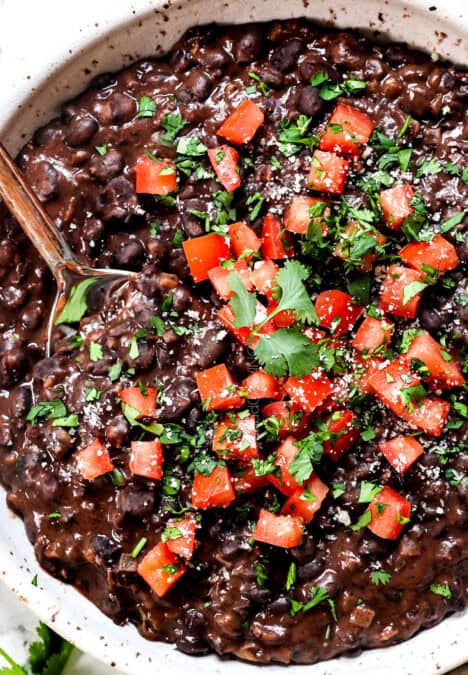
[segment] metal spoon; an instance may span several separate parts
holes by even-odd
[[[49,267],[57,282],[57,292],[48,323],[47,356],[53,352],[53,330],[56,325],[68,322],[62,313],[67,306],[67,302],[73,294],[81,293],[85,301],[87,292],[91,287],[105,297],[123,282],[135,277],[133,273],[123,270],[95,269],[82,265],[76,258],[61,234],[50,219],[31,189],[26,183],[19,169],[0,142],[0,196],[27,236]]]

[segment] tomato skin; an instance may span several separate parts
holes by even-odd
[[[221,458],[228,459],[249,460],[258,457],[258,452],[256,434],[256,419],[255,415],[250,415],[242,419],[237,416],[232,419],[226,417],[216,424],[214,429],[212,449]],[[229,430],[238,430],[240,437],[233,440],[229,440]]]
[[[262,370],[258,370],[246,377],[242,383],[242,388],[247,392],[247,399],[253,400],[262,399],[281,399],[283,396],[279,382],[274,376]]]
[[[242,407],[244,401],[237,392],[237,388],[231,375],[225,364],[220,364],[195,374],[195,377],[202,402],[206,406],[208,410],[222,410]]]
[[[197,546],[196,535],[197,522],[193,513],[188,512],[182,520],[173,519],[169,519],[167,523],[167,528],[178,528],[183,536],[176,539],[169,539],[166,543],[169,550],[173,553],[187,560],[191,559]]]
[[[299,449],[295,443],[296,439],[292,436],[288,436],[278,447],[276,450],[277,457],[275,461],[275,466],[279,468],[279,475],[269,474],[268,479],[279,491],[288,496],[292,495],[294,491],[301,487],[297,480],[293,477],[289,471],[289,466],[299,451]]]
[[[261,251],[264,258],[275,260],[279,260],[288,258],[294,256],[294,250],[291,238],[289,233],[284,230],[280,218],[272,213],[267,213],[264,218],[262,232],[262,242]]]
[[[190,239],[184,240],[182,244],[192,277],[196,283],[209,279],[208,272],[230,258],[230,249],[225,237],[214,233],[210,233],[202,236]]]
[[[225,508],[235,499],[235,494],[232,485],[230,473],[227,467],[216,466],[211,475],[196,474],[193,482],[192,491],[192,503],[195,508],[200,509],[207,509],[216,507]]]
[[[436,235],[430,242],[418,242],[414,241],[409,243],[399,251],[400,258],[410,267],[414,269],[424,271],[421,266],[428,266],[438,271],[439,276],[445,272],[455,269],[460,263],[455,247],[446,239],[440,235]]]
[[[303,431],[307,425],[308,418],[297,405],[290,401],[276,401],[266,405],[262,409],[262,414],[263,418],[275,417],[279,423],[279,436],[281,437],[288,434]]]
[[[253,229],[242,222],[236,222],[229,226],[230,245],[234,256],[239,257],[247,251],[258,252],[262,243],[255,233]],[[253,256],[249,255],[247,259],[251,258]]]
[[[222,145],[216,148],[212,148],[208,150],[208,156],[215,172],[222,185],[227,192],[233,192],[240,186],[241,180],[238,169],[239,153],[235,149],[228,145]]]
[[[407,353],[407,357],[417,359],[423,362],[427,367],[430,373],[432,381],[444,388],[450,388],[464,385],[465,380],[459,367],[454,359],[448,361],[443,357],[441,345],[435,340],[431,336],[427,331],[422,331],[422,334],[415,337],[410,346]]]
[[[402,474],[406,472],[417,458],[424,453],[424,449],[420,442],[412,436],[399,436],[387,441],[383,441],[379,443],[379,448],[385,457],[395,470]]]
[[[294,403],[301,409],[306,412],[311,412],[324,402],[332,391],[332,384],[328,377],[321,371],[314,371],[316,373],[299,378],[290,376],[284,385],[284,389]]]
[[[146,582],[158,597],[163,597],[182,576],[186,571],[184,564],[180,562],[179,558],[171,552],[168,546],[164,543],[160,542],[144,556],[137,569],[138,573]],[[163,568],[169,565],[177,565],[176,571],[172,574]]]
[[[217,131],[217,135],[220,136],[233,143],[239,145],[249,142],[253,138],[257,131],[264,121],[264,115],[261,109],[250,99],[246,99],[232,112]]]
[[[255,347],[259,339],[258,335],[251,340],[252,329],[245,327],[237,328],[234,324],[235,319],[233,311],[229,305],[225,305],[218,311],[217,315],[220,322],[224,325],[226,329],[234,335],[239,342],[245,346]],[[263,304],[257,301],[256,308],[256,315],[254,323],[254,328],[260,324],[267,316],[267,310]],[[266,334],[274,332],[276,328],[272,321],[268,321],[260,330],[260,334]]]
[[[232,268],[220,266],[212,268],[208,272],[209,279],[217,293],[224,301],[228,301],[234,293],[229,286],[229,276],[232,272],[236,272],[240,277],[244,285],[249,292],[252,288],[253,284],[252,282],[250,269],[245,260],[240,260],[235,262],[234,261]]]
[[[383,212],[384,220],[389,228],[396,231],[400,230],[405,219],[415,211],[410,203],[414,196],[414,191],[411,185],[401,185],[381,191],[379,197]]]
[[[280,268],[273,260],[263,260],[255,262],[252,272],[252,277],[256,290],[267,298],[270,303],[274,298],[273,292],[276,282],[276,276]]]
[[[368,115],[353,107],[347,104],[339,103],[335,108],[329,120],[325,131],[320,140],[319,147],[323,150],[347,154],[355,156],[359,156],[362,150],[362,146],[367,143],[373,131],[375,125]],[[334,132],[333,125],[341,126],[341,130]]]
[[[240,466],[240,471],[233,474],[232,479],[232,483],[235,490],[236,494],[251,494],[257,492],[270,484],[267,476],[256,476],[253,467],[249,462]]]
[[[140,193],[150,194],[166,196],[177,189],[177,179],[176,166],[174,162],[166,159],[154,160],[145,154],[138,157],[136,165],[136,192]]]
[[[136,418],[149,417],[154,418],[156,415],[156,411],[158,390],[149,386],[144,394],[139,387],[127,387],[119,391],[119,398],[126,404],[140,413]]]
[[[449,402],[433,397],[424,397],[413,410],[406,406],[401,397],[401,391],[411,386],[415,386],[421,383],[420,379],[412,373],[408,359],[402,357],[398,360],[393,361],[382,369],[375,372],[368,378],[369,387],[395,414],[430,435],[437,436],[441,434],[451,407]]]
[[[334,255],[344,260],[349,260],[350,255],[349,245],[347,245],[347,241],[351,239],[356,230],[363,231],[363,226],[353,220],[347,227],[341,240],[335,248]],[[362,257],[362,263],[359,267],[360,270],[367,272],[371,270],[375,261],[378,256],[376,253],[370,251]],[[387,237],[381,233],[376,231],[370,231],[369,235],[373,237],[379,246],[383,246],[387,242]]]
[[[373,317],[367,316],[362,323],[357,332],[352,342],[355,349],[367,355],[373,355],[376,351],[380,352],[382,348],[388,345],[390,341],[394,326],[383,320],[377,319]]]
[[[252,535],[253,539],[260,542],[284,548],[292,548],[301,544],[303,535],[303,526],[302,522],[299,518],[288,515],[276,515],[262,508],[259,513],[259,517],[254,531]]]
[[[342,194],[345,186],[350,165],[349,161],[339,156],[332,152],[327,152],[320,150],[315,150],[313,156],[308,179],[309,187],[312,189],[332,194]]]
[[[334,325],[333,335],[338,336],[344,335],[353,327],[357,320],[364,310],[362,306],[355,304],[353,297],[345,292],[338,290],[327,290],[318,294],[315,303],[315,308],[320,321],[320,325],[326,328],[331,329]],[[339,317],[340,321],[335,325],[333,324]]]
[[[411,283],[421,281],[421,273],[412,269],[402,266],[394,264],[389,267],[381,289],[380,300],[380,307],[383,312],[389,313],[404,318],[415,318],[421,298],[422,291],[417,294],[404,305],[404,289]]]
[[[355,355],[354,360],[354,366],[359,371],[363,369],[362,373],[358,372],[355,378],[356,384],[360,390],[365,393],[374,393],[374,391],[369,384],[369,380],[372,375],[380,370],[384,367],[385,361],[377,357],[372,357],[364,360],[361,356]]]
[[[324,219],[329,216],[331,212],[328,206],[324,209],[323,215],[315,217],[311,219],[309,209],[318,203],[324,203],[324,200],[316,197],[304,196],[295,196],[284,214],[284,223],[287,230],[294,233],[303,235],[307,234],[308,228],[311,221],[322,223],[322,231],[325,236],[328,230]]]
[[[335,412],[331,415],[326,423],[326,427],[330,433],[339,435],[337,437],[325,442],[323,446],[323,452],[335,462],[339,460],[343,454],[350,450],[360,437],[360,429],[357,416],[350,410],[340,410]]]
[[[110,458],[108,450],[99,439],[94,439],[91,444],[76,453],[76,460],[79,472],[85,480],[91,481],[111,471],[115,468]]]
[[[372,518],[367,527],[377,536],[385,539],[396,540],[404,527],[404,523],[398,522],[411,516],[411,503],[390,487],[385,486],[379,494],[373,499],[368,508],[371,513]],[[378,505],[386,505],[380,514]]]
[[[303,522],[307,523],[311,522],[315,514],[320,508],[329,490],[328,486],[322,482],[315,472],[309,479],[304,482],[304,486],[296,489],[283,506],[281,513],[299,517]],[[316,497],[312,500],[303,498],[309,494]]]
[[[161,480],[163,473],[163,468],[164,458],[162,445],[158,439],[153,441],[132,441],[129,465],[130,470],[133,474],[156,480]]]

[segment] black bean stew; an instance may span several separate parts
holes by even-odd
[[[92,265],[136,270],[136,280],[100,303],[93,286],[78,286],[58,318],[54,356],[44,357],[45,328],[54,292],[51,276],[5,211],[1,211],[0,295],[1,474],[10,507],[20,514],[43,569],[75,586],[117,623],[132,622],[146,638],[171,642],[188,655],[215,652],[257,662],[310,663],[355,650],[398,643],[465,606],[467,595],[466,474],[468,305],[467,264],[467,73],[399,45],[377,46],[358,34],[322,29],[304,19],[260,25],[193,29],[164,58],[143,60],[119,73],[98,76],[87,91],[65,106],[60,117],[38,131],[17,157],[21,169],[78,256]]]

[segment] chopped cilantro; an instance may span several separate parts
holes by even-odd
[[[448,232],[460,224],[464,220],[466,213],[464,210],[455,214],[445,222],[441,224],[440,228],[441,232],[445,233]]]
[[[139,101],[138,110],[138,114],[137,116],[141,118],[152,117],[156,114],[156,104],[154,100],[147,96],[142,96]]]
[[[135,559],[136,558],[137,558],[142,551],[145,546],[146,546],[147,542],[148,541],[146,537],[142,537],[131,552],[131,557]]]
[[[375,497],[382,491],[382,487],[367,481],[362,481],[360,484],[360,492],[358,500],[359,503],[368,503],[372,502]]]
[[[55,322],[55,325],[74,323],[78,323],[86,313],[87,309],[87,293],[90,287],[97,282],[97,278],[89,278],[72,287],[68,297],[64,306]]]
[[[452,592],[448,583],[446,582],[443,584],[435,584],[431,585],[430,590],[435,594],[443,597],[447,599],[451,599],[452,597]]]
[[[178,114],[165,114],[162,120],[162,125],[165,133],[160,136],[159,140],[164,145],[171,145],[174,143],[175,139],[188,123],[188,122],[184,120],[182,116]]]
[[[104,357],[103,346],[98,343],[91,341],[89,345],[89,353],[90,359],[92,362],[96,362],[100,360]]]
[[[343,482],[336,482],[332,484],[332,494],[334,499],[338,498],[344,494],[346,490],[346,484]]]
[[[65,404],[60,400],[54,400],[52,401],[46,401],[40,402],[32,407],[25,419],[35,425],[40,419],[48,419],[46,420],[64,418],[67,414],[67,410]]]
[[[391,578],[391,574],[383,570],[375,570],[371,572],[371,579],[372,583],[376,585],[381,585],[379,584],[385,585],[389,582]]]
[[[285,586],[285,591],[289,591],[295,583],[296,582],[297,572],[297,567],[295,562],[291,562],[288,571]]]

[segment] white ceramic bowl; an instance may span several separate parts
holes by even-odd
[[[169,49],[178,36],[189,26],[216,20],[223,23],[305,16],[329,22],[334,25],[376,31],[394,40],[402,40],[458,62],[467,63],[468,15],[466,0],[445,0],[443,7],[435,0],[342,0],[336,3],[329,0],[200,0],[81,0],[77,2],[0,0],[0,90],[3,94],[0,110],[0,137],[12,151],[17,151],[35,128],[52,116],[61,102],[82,90],[92,75],[110,69],[117,69],[136,58]],[[233,661],[221,661],[214,656],[191,658],[164,644],[145,641],[132,626],[117,627],[77,592],[50,577],[38,567],[21,521],[10,514],[0,494],[0,579],[42,618],[81,649],[131,675],[181,673],[186,667],[194,675],[251,675],[259,666]],[[312,666],[288,667],[288,675],[347,675],[358,672],[362,675],[433,675],[446,672],[468,660],[468,616],[467,612],[449,618],[437,626],[400,645],[366,652],[358,657],[344,657]],[[267,675],[285,674],[284,667],[270,666]],[[30,584],[35,573],[40,581],[36,588]]]

